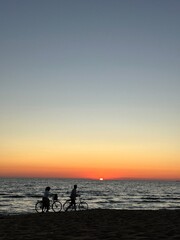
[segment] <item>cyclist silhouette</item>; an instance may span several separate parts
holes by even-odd
[[[75,212],[76,210],[76,197],[80,195],[77,194],[77,190],[75,189],[77,189],[77,185],[74,185],[74,187],[71,192],[70,199],[71,197],[71,202],[69,206],[67,207],[65,211],[66,211],[72,206],[74,206]]]
[[[44,208],[46,208],[46,212],[48,212],[50,207],[50,202],[49,197],[53,195],[50,193],[50,189],[52,189],[50,187],[46,187],[45,190],[42,200],[43,202],[42,213],[44,210]]]

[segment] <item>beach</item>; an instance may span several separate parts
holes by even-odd
[[[95,209],[94,210],[71,212],[49,213],[37,213],[18,215],[0,216],[0,240],[21,239],[47,239],[81,240],[112,239],[176,239],[180,239],[180,210],[117,210]]]

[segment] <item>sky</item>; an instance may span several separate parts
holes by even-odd
[[[0,157],[0,177],[46,177],[108,179],[124,178],[141,179],[180,179],[180,27],[180,0],[154,0],[148,1],[138,0],[30,0],[0,0]]]

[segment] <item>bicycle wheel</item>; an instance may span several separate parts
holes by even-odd
[[[88,210],[88,204],[87,203],[83,201],[84,202],[80,202],[78,206],[78,210]]]
[[[75,209],[73,205],[71,206],[70,207],[71,200],[67,200],[63,205],[64,212],[65,211],[74,211]]]
[[[62,209],[62,205],[60,201],[55,201],[54,203],[53,201],[52,208],[54,212],[60,212]]]
[[[35,208],[36,212],[40,213],[44,211],[42,208],[43,208],[43,202],[41,201],[37,201],[36,205],[35,203]]]

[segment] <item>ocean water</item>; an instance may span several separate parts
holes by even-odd
[[[36,201],[41,199],[46,186],[51,186],[51,193],[57,193],[62,205],[69,196],[74,184],[78,184],[78,191],[81,196],[88,204],[90,209],[120,209],[143,210],[172,209],[180,209],[180,181],[135,181],[131,180],[103,181],[68,179],[39,179],[35,178],[31,179],[7,178],[0,178],[0,184],[1,188],[0,195],[0,215],[12,214],[31,213],[35,212],[35,208],[34,208]]]

